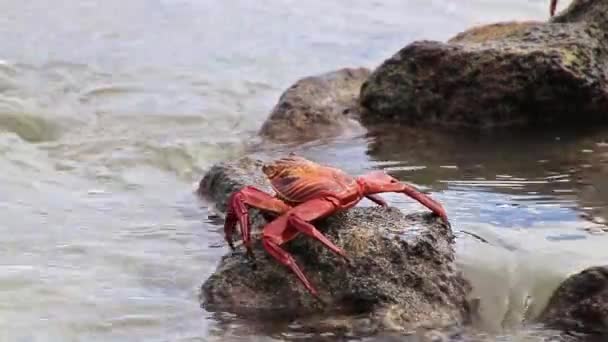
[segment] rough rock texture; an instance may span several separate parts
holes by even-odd
[[[261,190],[272,193],[272,189],[265,176],[261,171],[261,166],[263,165],[263,161],[246,157],[237,160],[219,163],[212,166],[206,173],[200,182],[197,192],[201,196],[211,201],[219,212],[225,213],[227,200],[231,194],[246,185],[255,185]]]
[[[575,0],[568,10],[548,23],[524,22],[503,23],[474,28],[455,37],[446,43],[434,41],[419,41],[409,44],[379,66],[362,86],[360,101],[365,110],[362,115],[363,123],[371,124],[389,119],[397,122],[480,128],[543,124],[588,124],[608,121],[608,0]]]
[[[474,27],[460,33],[448,40],[448,43],[460,43],[464,42],[475,43],[482,43],[489,40],[501,39],[509,36],[515,33],[520,33],[527,29],[543,25],[543,22],[533,21],[523,21],[521,22],[513,21],[503,22]]]
[[[241,251],[224,255],[216,271],[202,285],[201,299],[206,309],[228,311],[238,313],[279,314],[285,317],[322,313],[324,317],[331,315],[366,315],[371,330],[396,329],[411,329],[422,326],[444,326],[466,322],[469,317],[469,308],[465,298],[471,287],[454,268],[453,234],[450,228],[432,213],[423,212],[406,215],[396,208],[358,207],[314,223],[328,238],[347,252],[354,261],[350,266],[317,242],[305,237],[299,237],[284,246],[295,258],[305,273],[320,292],[325,305],[314,299],[287,268],[279,264],[263,250],[258,235],[260,226],[264,221],[258,214],[254,220],[254,253],[257,259],[255,270]],[[199,192],[211,200],[224,202],[229,192],[243,185],[255,185],[263,189],[269,188],[259,169],[259,162],[245,158],[238,161],[219,164],[206,175],[201,182]],[[224,206],[218,205],[218,209],[223,210]]]
[[[359,111],[358,98],[361,85],[370,74],[370,70],[363,68],[344,68],[339,70],[305,78],[299,80],[282,94],[278,103],[260,129],[259,133],[262,137],[275,142],[283,142],[302,141],[336,136],[350,132],[361,132],[362,128],[358,121]]]
[[[552,328],[562,330],[601,336],[603,341],[608,340],[608,266],[592,267],[570,277],[563,282],[554,293],[546,307],[539,317],[539,321]]]

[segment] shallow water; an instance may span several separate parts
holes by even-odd
[[[205,312],[198,304],[198,289],[226,250],[217,223],[209,220],[206,205],[191,193],[207,168],[217,161],[240,156],[281,92],[300,77],[347,66],[373,67],[413,39],[445,39],[471,25],[501,20],[546,18],[547,1],[404,1],[221,1],[162,0],[152,1],[31,1],[0,2],[0,170],[0,235],[0,341],[126,340],[199,341],[216,340],[279,340],[299,337],[293,327],[267,326],[272,333]],[[606,131],[474,137],[403,129],[344,140],[310,143],[297,151],[356,173],[381,167],[426,189],[445,204],[457,229],[482,236],[490,245],[471,239],[458,239],[458,261],[476,286],[474,295],[481,298],[482,317],[477,325],[491,333],[506,334],[511,341],[518,341],[520,318],[534,316],[557,283],[570,272],[608,260],[602,222],[608,216]],[[396,195],[387,198],[405,210],[419,210],[415,203]]]

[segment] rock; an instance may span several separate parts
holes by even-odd
[[[577,274],[571,276],[562,283],[553,294],[538,320],[549,327],[560,330],[591,335],[596,338],[601,336],[604,340],[608,339],[608,266],[589,267]],[[588,335],[583,340],[589,340]]]
[[[262,161],[246,157],[234,161],[222,162],[214,165],[208,170],[200,182],[197,191],[198,195],[208,200],[213,203],[219,212],[224,213],[226,209],[226,204],[229,197],[233,192],[238,190],[245,185],[254,185],[264,191],[271,193],[272,189],[265,176],[261,171]]]
[[[435,126],[480,128],[546,125],[590,125],[596,122],[608,122],[605,110],[608,106],[608,15],[608,0],[578,0],[565,12],[549,23],[527,22],[509,22],[477,27],[458,35],[446,43],[426,40],[413,42],[382,63],[370,76],[361,88],[360,103],[366,109],[362,113],[363,124],[391,121],[409,124],[431,124]]]
[[[605,32],[608,27],[608,18],[606,14],[608,10],[608,2],[605,0],[572,0],[568,8],[558,15],[553,18],[552,22],[558,23],[581,22],[591,25],[598,29],[602,30]]]
[[[311,140],[336,136],[351,132],[362,132],[363,128],[358,121],[359,111],[358,98],[361,85],[370,74],[370,70],[365,68],[344,68],[339,70],[305,78],[299,80],[284,92],[268,118],[263,124],[259,132],[260,136],[268,140],[276,142],[287,142]]]
[[[521,22],[515,21],[511,21],[507,22],[500,22],[481,26],[473,27],[459,34],[448,40],[448,43],[460,43],[464,42],[475,43],[482,43],[486,41],[506,38],[511,35],[533,27],[537,27],[543,24],[542,22],[534,21],[525,21]]]
[[[469,319],[469,307],[465,298],[471,287],[454,266],[453,234],[451,228],[430,212],[406,214],[395,208],[357,207],[316,222],[315,226],[333,242],[345,250],[353,260],[351,267],[316,241],[300,236],[283,247],[294,256],[303,271],[320,293],[325,305],[314,299],[287,268],[279,264],[263,249],[259,237],[260,228],[266,221],[259,215],[254,215],[252,234],[253,247],[256,258],[255,267],[246,258],[241,247],[223,257],[214,273],[203,283],[201,290],[201,301],[207,310],[249,314],[255,317],[308,317],[320,313],[324,317],[346,316],[353,319],[348,326],[368,331],[414,329],[418,327],[460,325]],[[260,170],[261,161],[246,158],[236,161],[219,164],[210,170],[200,183],[199,193],[211,201],[223,203],[232,191],[244,185],[253,185],[268,191],[269,186]],[[363,315],[368,324],[354,323]],[[217,209],[224,210],[225,206],[218,204]]]

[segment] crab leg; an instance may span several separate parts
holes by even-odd
[[[296,206],[280,216],[265,226],[263,234],[263,244],[266,250],[276,259],[282,264],[288,267],[299,279],[311,294],[318,296],[317,291],[308,280],[299,267],[292,256],[279,246],[293,239],[300,233],[302,233],[318,240],[332,251],[348,260],[345,252],[330,241],[311,224],[308,222],[326,216],[334,212],[339,208],[339,201],[328,198],[326,199],[315,199]]]
[[[299,267],[296,262],[294,258],[280,247],[277,243],[268,238],[263,239],[263,245],[270,255],[271,255],[281,263],[291,269],[311,294],[318,296],[318,292],[316,290],[308,280]]]
[[[555,13],[557,4],[557,0],[551,0],[550,5],[550,16],[553,17]]]
[[[343,257],[346,261],[350,263],[350,260],[343,249],[340,248],[334,244],[311,224],[303,219],[299,216],[294,214],[290,214],[288,220],[288,225],[294,228],[300,232],[319,241],[329,249],[336,254]]]
[[[369,198],[378,194],[388,192],[402,193],[414,199],[441,217],[447,222],[447,213],[441,204],[430,197],[424,194],[412,186],[393,180],[386,181],[380,177],[384,177],[376,173],[370,173],[359,178],[358,180],[363,188],[365,189],[365,196]]]
[[[384,207],[388,206],[387,202],[379,195],[377,194],[368,194],[370,195],[366,195],[365,197],[377,204]]]
[[[409,185],[401,183],[397,183],[398,187],[398,192],[403,193],[408,196],[414,199],[438,215],[442,218],[447,222],[448,221],[447,214],[445,210],[441,204],[430,197],[424,194],[413,187]]]
[[[289,210],[291,207],[282,201],[252,186],[247,186],[232,194],[229,200],[225,222],[224,226],[225,238],[231,249],[235,249],[232,239],[232,235],[237,222],[239,222],[243,241],[249,256],[253,256],[250,243],[250,230],[249,215],[247,206],[254,207],[264,211],[272,212],[279,215]]]

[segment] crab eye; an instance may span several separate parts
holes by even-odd
[[[398,181],[397,180],[393,178],[393,179],[390,180],[390,183],[398,183]]]

